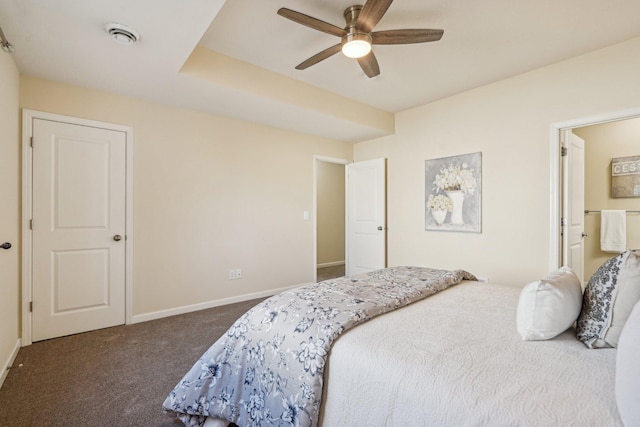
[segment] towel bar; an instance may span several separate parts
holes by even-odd
[[[585,210],[584,212],[585,214],[594,213],[601,213],[601,210]],[[640,210],[627,210],[626,213],[640,213]]]

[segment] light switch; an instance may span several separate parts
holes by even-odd
[[[309,220],[309,211],[304,211],[303,215],[303,219],[305,220]]]

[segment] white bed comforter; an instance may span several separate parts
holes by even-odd
[[[476,279],[473,275],[461,270],[450,271],[408,266],[389,268],[349,277],[309,284],[281,293],[261,302],[238,319],[199,359],[169,394],[163,405],[166,412],[191,426],[201,426],[207,417],[225,419],[243,426],[316,426],[322,399],[324,368],[331,345],[343,332],[379,315],[395,310],[437,293],[466,279]]]
[[[324,400],[319,422],[326,426],[621,426],[614,398],[615,349],[590,350],[575,339],[573,329],[550,341],[522,341],[516,330],[516,309],[520,288],[474,282],[463,283],[404,308],[376,318],[347,332],[333,344],[325,374]]]

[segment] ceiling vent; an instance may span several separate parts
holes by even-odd
[[[132,45],[140,39],[140,35],[134,30],[124,25],[113,23],[108,23],[105,28],[106,30],[117,43],[124,45]]]

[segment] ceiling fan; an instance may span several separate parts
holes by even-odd
[[[277,14],[295,22],[325,33],[336,36],[341,38],[341,42],[322,51],[312,56],[295,67],[299,70],[303,70],[341,51],[348,57],[355,58],[366,75],[371,78],[380,74],[378,62],[372,50],[372,45],[378,45],[385,44],[389,45],[421,43],[441,40],[444,31],[437,29],[408,29],[373,31],[375,26],[387,11],[393,0],[367,0],[364,5],[356,5],[348,7],[344,12],[346,26],[342,28],[307,15],[287,8],[280,8]]]

